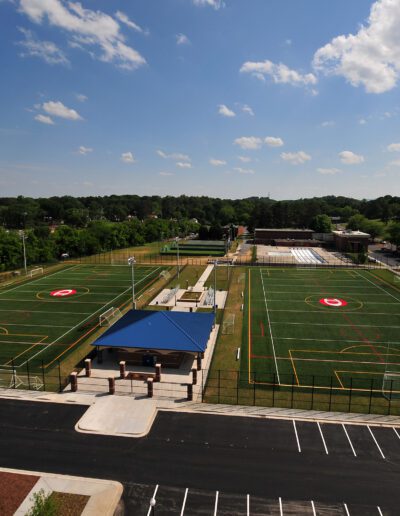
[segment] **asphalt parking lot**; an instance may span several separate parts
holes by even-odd
[[[151,516],[150,499],[155,497],[154,515],[306,515],[398,515],[400,502],[399,478],[400,468],[400,430],[392,427],[363,426],[284,420],[170,412],[159,412],[149,436],[139,439],[104,436],[77,433],[73,428],[87,407],[0,399],[0,465],[5,467],[117,480],[124,484],[122,504],[126,515]]]

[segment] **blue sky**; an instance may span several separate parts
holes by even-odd
[[[315,0],[87,0],[78,2],[59,0],[0,0],[0,60],[2,76],[0,83],[0,196],[101,195],[117,194],[162,195],[206,195],[233,198],[268,195],[278,200],[334,194],[368,199],[387,194],[400,195],[400,107],[399,84],[400,62],[400,2],[396,0],[336,0],[332,3]]]

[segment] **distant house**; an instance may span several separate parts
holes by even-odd
[[[360,231],[344,230],[338,230],[333,232],[335,246],[339,251],[359,253],[368,251],[368,245],[370,241],[371,235]]]

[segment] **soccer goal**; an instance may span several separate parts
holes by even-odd
[[[9,370],[0,370],[0,388],[9,389],[21,389],[38,390],[36,391],[44,390],[44,385],[42,380],[39,376],[29,375],[18,375],[15,369],[11,369]]]
[[[400,399],[400,373],[396,372],[385,372],[383,379],[382,392],[383,396],[389,400]]]
[[[225,314],[224,319],[222,325],[222,334],[227,335],[232,335],[234,332],[235,314]]]
[[[160,272],[160,278],[162,278],[166,281],[168,281],[170,279],[171,275],[169,271],[168,270],[164,270]]]
[[[40,275],[42,275],[44,271],[43,267],[38,267],[33,269],[28,272],[28,276],[32,278],[32,277]]]
[[[119,308],[111,307],[103,313],[99,315],[99,326],[103,327],[107,326],[111,326],[116,320],[120,318],[122,314]]]

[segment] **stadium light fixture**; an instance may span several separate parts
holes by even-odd
[[[134,310],[136,309],[135,294],[135,290],[134,271],[134,266],[136,262],[135,257],[133,256],[128,258],[128,265],[132,266],[131,267],[131,271],[132,289],[132,309]]]

